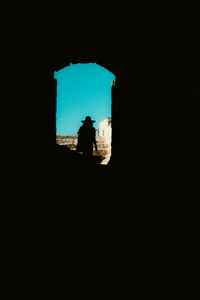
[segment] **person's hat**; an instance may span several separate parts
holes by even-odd
[[[95,121],[96,120],[91,120],[91,117],[90,116],[86,116],[85,120],[80,121],[82,122],[86,123],[84,122],[89,123],[94,123]]]

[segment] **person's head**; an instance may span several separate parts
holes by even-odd
[[[90,119],[92,118],[90,116],[86,116],[85,120],[82,120],[83,124],[83,125],[88,126],[93,126],[93,124],[95,121]]]

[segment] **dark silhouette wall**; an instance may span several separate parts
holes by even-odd
[[[112,162],[121,166],[128,165],[133,162],[140,165],[146,164],[152,167],[159,166],[161,161],[165,164],[178,162],[182,160],[186,153],[192,152],[192,147],[198,144],[199,133],[198,120],[198,100],[192,94],[192,90],[189,83],[185,87],[185,81],[182,81],[182,70],[181,65],[175,64],[174,60],[167,66],[168,61],[159,66],[159,62],[152,63],[147,59],[142,62],[138,62],[124,61],[124,57],[107,56],[101,57],[86,56],[78,57],[72,55],[68,61],[61,59],[51,67],[55,70],[67,66],[70,62],[74,63],[83,62],[95,62],[104,67],[115,74],[116,78],[116,86],[112,88],[113,139],[113,155]],[[123,144],[123,140],[128,141],[125,148]],[[57,89],[55,83],[53,88]]]
[[[183,199],[189,202],[194,189],[191,183],[197,182],[199,190],[199,94],[199,61],[192,61],[193,54],[183,53],[183,47],[178,52],[173,41],[170,45],[171,35],[169,40],[162,44],[162,32],[153,40],[151,31],[147,40],[144,33],[137,33],[141,23],[135,24],[136,29],[126,38],[126,28],[123,32],[121,22],[118,21],[120,32],[115,32],[116,42],[113,44],[113,33],[109,30],[108,43],[101,32],[97,36],[90,22],[91,33],[84,31],[82,41],[76,34],[73,40],[68,39],[73,24],[65,25],[63,34],[59,37],[56,30],[49,30],[49,44],[46,38],[46,31],[41,34],[28,35],[26,29],[20,48],[19,31],[12,38],[8,34],[8,38],[12,43],[8,59],[12,63],[1,70],[7,84],[2,87],[6,93],[6,97],[2,95],[2,103],[8,103],[8,108],[1,110],[8,118],[1,130],[9,134],[3,142],[7,153],[9,149],[9,160],[2,155],[2,163],[5,159],[6,170],[4,174],[8,179],[7,191],[13,191],[15,195],[10,197],[15,204],[13,211],[18,220],[14,223],[13,229],[20,219],[14,208],[17,207],[28,220],[33,213],[32,223],[33,229],[37,223],[42,242],[46,236],[46,228],[50,226],[49,239],[52,246],[52,233],[56,225],[55,237],[60,233],[60,240],[64,240],[71,228],[77,225],[77,232],[81,230],[86,221],[95,232],[95,221],[100,227],[104,224],[109,242],[114,232],[118,242],[121,231],[120,243],[124,248],[124,240],[129,241],[133,233],[142,238],[133,245],[140,245],[143,250],[148,251],[153,232],[158,232],[157,239],[160,248],[160,237],[170,236],[174,229],[168,234],[169,223],[180,215],[180,207],[189,206]],[[54,71],[67,66],[71,62],[96,62],[116,75],[116,85],[112,91],[112,114],[113,152],[111,164],[102,168],[95,168],[77,164],[75,169],[63,156],[56,157],[56,122],[55,118],[56,106],[56,82],[53,75]],[[10,119],[15,121],[9,132],[6,126]],[[91,43],[86,43],[85,36],[89,36]],[[22,228],[27,228],[27,222],[22,222]],[[179,226],[174,241],[180,233]],[[66,22],[68,11],[62,21]],[[31,234],[27,231],[24,240]],[[146,240],[146,245],[142,245],[141,240]],[[9,184],[12,177],[15,184]],[[8,149],[7,139],[11,141]],[[14,47],[17,53],[12,55]],[[62,228],[66,232],[59,233]],[[92,238],[97,235],[93,231]],[[149,232],[149,240],[145,239]],[[43,232],[40,225],[44,224]],[[53,18],[53,28],[56,23]],[[74,40],[80,41],[74,45]],[[48,23],[43,22],[47,28]],[[71,216],[72,222],[68,222]],[[53,244],[57,247],[57,241]]]
[[[112,158],[108,167],[113,170],[113,174],[122,174],[131,172],[138,178],[146,174],[166,174],[175,170],[181,172],[193,162],[198,161],[199,133],[199,106],[198,85],[194,86],[196,88],[195,97],[192,93],[193,86],[186,70],[186,64],[184,68],[181,61],[177,61],[173,56],[169,57],[152,53],[147,56],[138,48],[132,53],[131,48],[118,52],[115,47],[110,51],[89,51],[81,54],[66,47],[65,49],[58,48],[57,51],[53,51],[51,57],[46,59],[37,79],[37,87],[39,91],[37,99],[39,114],[35,122],[37,134],[35,138],[38,148],[38,153],[44,158],[55,154],[55,148],[56,122],[55,118],[56,106],[56,81],[53,77],[54,72],[72,63],[96,62],[116,75],[116,85],[112,89]],[[193,72],[193,81],[197,84],[199,76],[199,69]],[[192,62],[188,63],[190,71]]]

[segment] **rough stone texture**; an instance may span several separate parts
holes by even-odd
[[[57,135],[56,138],[56,143],[60,145],[69,147],[72,150],[76,150],[77,140],[77,135]]]
[[[99,131],[98,129],[99,134],[99,138],[103,138],[104,140],[104,144],[107,145],[107,152],[106,157],[104,161],[104,164],[108,164],[106,163],[110,160],[111,152],[112,134],[112,119],[110,116],[99,123]]]
[[[105,158],[102,162],[102,164],[107,164],[110,158],[111,152],[111,148],[109,144],[107,144],[104,137],[96,136],[96,139],[98,151],[95,151],[95,148],[93,148],[93,155],[104,156]],[[76,149],[78,137],[77,135],[57,135],[56,138],[56,143],[59,145],[65,146],[69,148],[71,150],[75,151]]]
[[[111,121],[112,123],[111,117],[105,119],[99,123],[99,127],[98,132],[99,132],[99,136],[104,137],[107,144],[111,144],[111,138],[112,132],[111,125],[112,127]]]

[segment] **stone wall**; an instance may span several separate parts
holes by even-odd
[[[104,137],[106,142],[106,143],[111,144],[111,136],[112,132],[111,125],[111,119],[110,117],[105,119],[99,123],[99,128],[98,133],[99,131],[99,136]]]
[[[56,143],[60,145],[65,146],[75,151],[76,149],[78,137],[77,135],[57,135],[56,138]],[[97,155],[106,156],[110,154],[110,149],[109,145],[105,142],[105,138],[103,137],[97,136],[96,139],[98,151],[95,151],[95,148],[93,148],[93,155]]]
[[[99,134],[99,138],[103,138],[104,140],[104,142],[107,146],[108,151],[107,152],[107,160],[109,160],[111,155],[112,136],[112,119],[110,116],[99,123],[99,131],[98,129]]]
[[[56,143],[63,146],[66,146],[72,150],[76,150],[78,136],[76,135],[57,135],[56,138]]]

